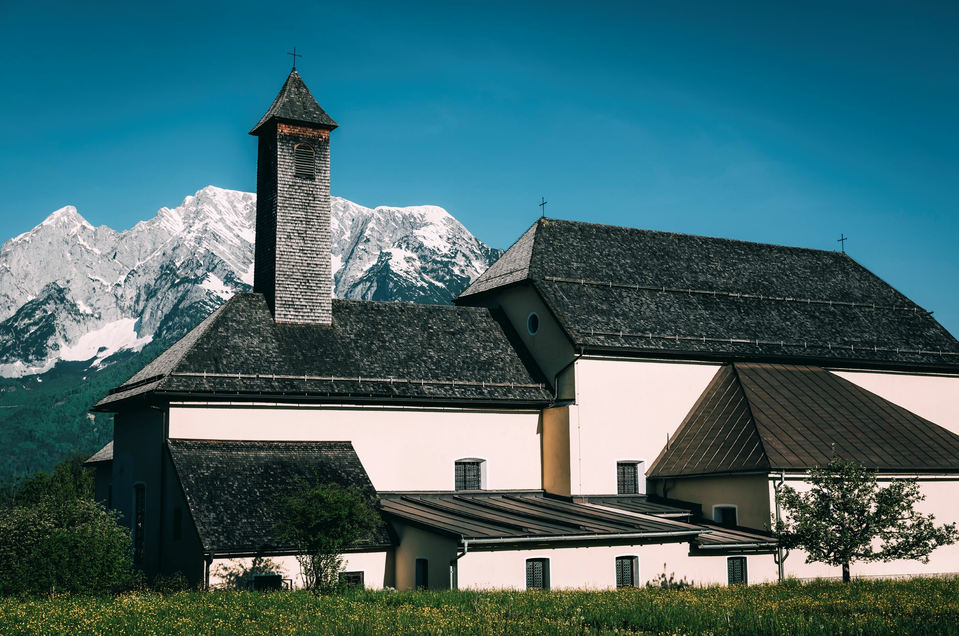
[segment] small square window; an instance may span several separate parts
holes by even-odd
[[[737,508],[734,506],[714,506],[713,518],[715,522],[725,526],[734,526],[738,525],[737,514]]]
[[[549,560],[545,558],[526,559],[526,585],[527,589],[534,589],[549,590]]]
[[[482,474],[484,461],[477,459],[464,459],[455,462],[455,490],[479,490],[483,489],[483,483]]]
[[[748,584],[746,557],[729,557],[727,561],[728,573],[728,584]]]
[[[616,557],[615,563],[616,567],[616,587],[634,587],[637,585],[638,571],[638,557],[634,556],[625,556],[621,557]]]
[[[340,580],[346,587],[363,589],[365,581],[364,571],[349,571],[340,573]]]
[[[617,463],[617,494],[643,494],[645,491],[645,462],[639,461],[623,461]]]

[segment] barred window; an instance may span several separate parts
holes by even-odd
[[[636,461],[622,462],[617,462],[617,494],[643,494],[645,488],[640,486],[645,486],[645,462]]]
[[[526,585],[527,589],[534,589],[549,590],[549,560],[545,558],[526,559]]]
[[[615,558],[616,576],[616,587],[633,587],[637,585],[638,571],[638,557],[634,556],[623,556]]]
[[[455,462],[454,486],[456,490],[479,490],[483,489],[483,481],[482,476],[484,460],[480,459],[462,459]]]
[[[346,572],[341,572],[339,576],[340,581],[347,587],[363,589],[365,586],[365,575],[364,571],[348,571]]]
[[[728,575],[728,584],[748,584],[746,557],[729,557],[727,561]]]
[[[302,179],[315,180],[315,153],[313,148],[307,144],[297,144],[294,149],[294,171],[295,177]]]

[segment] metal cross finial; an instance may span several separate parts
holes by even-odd
[[[844,246],[845,241],[850,239],[848,238],[850,237],[845,237],[841,232],[841,238],[836,241],[841,243],[842,253],[845,253]]]
[[[547,202],[544,197],[541,197],[542,202],[538,205],[542,208],[542,217],[545,218],[545,206]]]
[[[298,57],[302,57],[302,55],[296,53],[296,47],[294,47],[292,53],[286,53],[289,55],[293,56],[293,70],[297,69],[296,68],[296,58]]]

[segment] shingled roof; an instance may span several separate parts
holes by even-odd
[[[529,283],[536,289],[574,343],[582,351],[689,357],[700,359],[841,362],[856,366],[915,367],[959,370],[959,342],[928,313],[844,253],[549,219],[541,219],[459,297],[457,304],[472,304],[477,296],[505,286]]]
[[[292,123],[306,123],[332,130],[338,125],[319,105],[294,67],[271,106],[254,128],[250,131],[250,135],[257,135],[260,128],[272,120],[276,120]]]
[[[494,404],[507,407],[540,407],[548,403],[552,396],[506,320],[488,309],[387,302],[333,300],[333,327],[275,323],[262,294],[237,294],[168,350],[93,407],[102,411],[113,411],[134,400],[156,399],[252,400],[352,402],[374,401],[462,404]]]
[[[166,442],[204,551],[222,554],[267,553],[287,552],[293,549],[276,538],[280,499],[303,484],[328,483],[357,487],[375,498],[376,493],[350,442],[276,442],[181,440],[172,439]],[[384,523],[365,543],[366,547],[386,546],[391,543]]]
[[[802,471],[829,463],[834,450],[839,457],[885,473],[959,473],[959,436],[820,367],[739,363],[722,367],[648,473],[651,478],[707,475],[720,473]]]

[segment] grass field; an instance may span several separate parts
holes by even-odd
[[[695,588],[682,590],[644,589],[609,591],[505,592],[354,592],[339,596],[318,597],[305,592],[254,593],[234,592],[158,594],[142,593],[111,597],[58,596],[28,599],[0,598],[0,635],[236,635],[269,634],[366,635],[556,635],[591,634],[782,635],[832,634],[857,635],[959,634],[959,579],[915,579],[906,581],[857,581],[848,586],[835,583],[792,584],[773,586]]]

